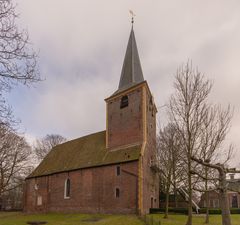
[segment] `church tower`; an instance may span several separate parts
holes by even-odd
[[[153,171],[156,154],[156,117],[157,109],[152,95],[147,82],[144,78],[138,53],[138,51],[133,28],[132,27],[130,35],[122,68],[120,80],[118,88],[109,98],[105,99],[106,103],[106,148],[110,151],[116,151],[129,148],[133,146],[137,146],[141,148],[138,163],[138,192],[137,190],[138,195],[137,199],[138,203],[138,211],[141,216],[149,212],[149,208],[158,207],[159,186],[157,171]]]
[[[106,144],[108,149],[112,149],[126,147],[130,145],[138,145],[144,143],[149,137],[154,142],[156,142],[155,138],[156,126],[156,114],[157,110],[151,93],[148,84],[144,79],[139,56],[136,42],[133,27],[130,33],[130,35],[122,68],[118,89],[109,98],[105,99],[107,106],[107,111]]]

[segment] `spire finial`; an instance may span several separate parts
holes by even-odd
[[[134,21],[134,17],[136,16],[132,10],[129,10],[129,14],[130,13],[132,17],[131,18],[132,27],[133,27]]]

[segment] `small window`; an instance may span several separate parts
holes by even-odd
[[[37,206],[41,206],[42,204],[42,196],[38,196],[37,199]]]
[[[116,172],[117,176],[120,176],[120,172],[121,174],[120,170],[120,166],[117,166],[116,168]]]
[[[118,188],[116,188],[115,194],[116,198],[119,198],[120,196],[120,189]]]
[[[68,178],[65,182],[64,199],[65,197],[65,199],[70,198],[70,185],[71,187],[70,183],[70,179]]]
[[[123,96],[121,99],[120,108],[123,108],[128,106],[128,96]]]

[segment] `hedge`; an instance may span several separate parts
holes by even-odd
[[[210,208],[209,210],[209,214],[221,214],[221,209],[219,208]],[[238,208],[231,208],[230,210],[231,214],[240,214],[240,209]],[[206,208],[201,208],[199,211],[199,213],[206,213]]]
[[[188,214],[188,208],[175,208],[169,207],[168,210],[170,213],[175,213],[184,214]],[[150,214],[164,213],[165,212],[165,208],[150,208]]]
[[[175,208],[169,207],[168,211],[170,212],[168,213],[184,214],[188,214],[188,208]],[[150,208],[150,214],[164,213],[165,212],[165,208]],[[217,208],[210,208],[209,210],[209,214],[221,214],[221,209]],[[240,208],[231,208],[230,210],[231,214],[240,214]],[[206,212],[206,208],[201,208],[200,210],[199,208],[199,213],[201,214],[205,214]]]

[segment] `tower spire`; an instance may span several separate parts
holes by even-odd
[[[132,28],[130,32],[130,35],[127,47],[123,64],[121,74],[120,80],[117,92],[121,91],[144,81],[140,60],[139,56],[133,28],[134,18],[135,14],[130,10],[132,17],[131,24],[132,22]]]

